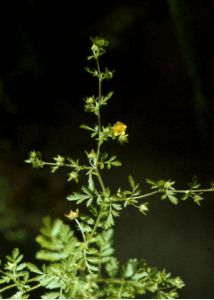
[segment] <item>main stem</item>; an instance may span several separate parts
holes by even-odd
[[[100,152],[102,141],[100,137],[101,129],[102,131],[101,124],[101,119],[100,110],[101,104],[100,106],[102,94],[102,79],[100,66],[98,58],[96,60],[97,65],[98,77],[99,84],[98,85],[98,102],[99,106],[98,115],[98,122],[99,134],[99,138],[97,148],[97,153],[96,170],[96,174],[99,182],[102,189],[103,193],[105,193],[105,186],[99,171],[99,160]]]
[[[97,164],[99,160],[99,159],[101,143],[100,137],[101,127],[101,122],[100,107],[102,92],[102,84],[101,71],[99,61],[97,57],[96,61],[98,74],[98,101],[99,107],[98,114],[97,118],[98,116],[98,123],[99,133],[99,137],[97,151]]]
[[[101,124],[100,106],[102,94],[102,84],[101,71],[99,61],[97,57],[96,61],[97,65],[98,77],[99,84],[98,85],[98,102],[99,106],[98,115],[98,122],[99,134],[99,138],[97,147],[97,151],[96,170],[96,174],[101,187],[103,193],[105,194],[106,191],[105,186],[100,173],[99,168],[99,164],[100,150],[102,142],[100,137],[101,129],[102,131]],[[89,237],[89,239],[91,239],[96,231],[99,224],[100,220],[102,216],[102,206],[101,204],[100,209],[98,215],[93,228]]]

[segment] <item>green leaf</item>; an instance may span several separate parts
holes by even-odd
[[[134,189],[135,185],[135,182],[132,176],[130,175],[129,174],[128,179],[129,183],[132,189]]]
[[[62,250],[62,253],[60,253],[56,251],[39,250],[36,254],[36,258],[40,260],[43,260],[53,262],[58,261],[67,257],[68,255],[68,254],[66,255]]]
[[[85,124],[81,124],[83,125],[80,125],[80,128],[94,132],[95,130],[95,129]]]
[[[123,164],[120,161],[116,160],[116,155],[112,156],[111,158],[107,159],[108,155],[107,153],[104,153],[101,158],[101,163],[100,161],[101,168],[105,167],[103,165],[104,163],[107,167],[107,169],[111,169],[112,166],[120,166]]]
[[[0,279],[0,284],[7,283],[11,282],[10,281],[10,278],[9,278],[5,276]]]
[[[103,105],[107,105],[108,104],[108,100],[113,96],[113,92],[111,90],[106,96],[102,96],[101,99],[100,104]]]
[[[112,164],[114,166],[122,166],[122,163],[121,162],[116,160],[117,161],[112,161],[111,165]]]
[[[138,263],[137,259],[129,259],[129,260],[125,266],[124,271],[123,269],[123,274],[124,278],[128,278],[132,277],[135,273],[137,268]]]
[[[60,278],[55,277],[55,278],[53,277],[51,278],[46,282],[45,287],[49,289],[54,289],[59,288],[61,287],[61,283]],[[43,278],[43,282],[44,284],[44,280]]]
[[[91,191],[94,191],[95,186],[94,183],[93,178],[91,172],[89,174],[88,182],[88,186]]]
[[[146,179],[146,182],[151,185],[153,186],[157,186],[157,184],[154,180],[148,179]]]
[[[170,202],[174,204],[175,205],[179,204],[178,203],[178,200],[173,194],[167,193],[167,197],[169,198]]]
[[[18,272],[26,268],[27,264],[26,263],[22,263],[18,265],[16,269],[17,273]]]
[[[53,237],[57,236],[60,232],[62,227],[62,221],[58,219],[56,219],[53,224],[53,225],[51,233],[52,237]]]
[[[14,294],[11,296],[10,295],[10,299],[27,299],[29,296],[22,291],[18,291],[18,292]]]
[[[41,296],[42,299],[58,299],[60,295],[60,293],[58,292],[51,292],[47,293]]]
[[[198,205],[200,206],[201,204],[202,199],[203,201],[203,197],[198,193],[199,194],[194,194],[192,197],[194,202]]]
[[[107,256],[108,257],[114,253],[114,249],[110,247],[106,246],[107,247],[102,249],[100,254],[102,257],[106,257]]]
[[[87,257],[87,261],[88,261],[94,264],[98,264],[99,262],[99,258],[95,256],[93,257]]]
[[[89,271],[94,272],[96,272],[100,269],[96,266],[91,264],[87,264],[87,267]]]
[[[105,223],[104,228],[107,229],[114,225],[114,221],[113,217],[111,213],[109,213],[107,219]]]
[[[41,248],[37,253],[36,258],[49,261],[58,261],[66,258],[72,255],[77,250],[75,249],[79,247],[79,243],[70,227],[67,225],[65,225],[60,219],[52,220],[49,218],[44,218],[43,223],[45,224],[40,231],[40,235],[36,236],[36,240],[39,244]]]
[[[70,201],[78,201],[76,202],[80,203],[88,199],[89,197],[89,195],[88,195],[77,193],[76,192],[72,194],[67,196],[66,199]]]
[[[113,203],[112,202],[111,206],[113,209],[114,210],[118,211],[122,210],[122,208],[121,204]]]
[[[88,67],[86,67],[85,70],[90,74],[95,77],[99,77],[98,71],[95,69],[91,69]]]
[[[32,263],[27,263],[27,266],[30,271],[37,274],[43,274],[43,273],[37,266]]]
[[[15,260],[18,258],[19,254],[20,253],[18,248],[14,248],[16,249],[13,249],[12,254],[12,258]]]
[[[106,265],[105,264],[105,268],[107,272],[110,277],[115,277],[117,275],[119,267],[119,263],[117,259],[118,258],[112,257],[110,257],[110,258]]]

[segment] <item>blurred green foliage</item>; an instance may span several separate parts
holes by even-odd
[[[19,211],[15,210],[12,206],[11,191],[12,190],[11,186],[9,182],[6,178],[0,177],[0,232],[1,238],[4,237],[4,239],[8,241],[13,242],[23,241],[26,237],[26,230],[19,225],[20,215]]]

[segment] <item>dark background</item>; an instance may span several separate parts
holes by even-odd
[[[56,1],[22,0],[17,1],[7,0],[0,3],[0,166],[0,210],[1,254],[18,245],[28,258],[37,246],[32,240],[38,231],[43,216],[48,214],[63,218],[64,213],[70,209],[70,204],[65,200],[66,195],[77,189],[75,184],[66,182],[67,176],[64,170],[53,175],[47,170],[36,170],[23,163],[31,149],[40,150],[47,161],[58,154],[75,158],[84,156],[84,149],[90,150],[88,134],[79,128],[80,124],[94,121],[82,110],[83,98],[96,92],[96,81],[84,71],[90,47],[89,37],[98,35],[107,38],[110,42],[109,50],[103,60],[103,65],[116,70],[114,80],[106,84],[104,90],[114,90],[114,96],[104,113],[103,120],[107,122],[124,121],[128,126],[129,144],[122,147],[116,144],[105,146],[123,161],[123,167],[106,176],[107,183],[113,189],[119,186],[126,187],[128,174],[132,174],[147,192],[145,179],[174,179],[180,189],[186,186],[196,174],[203,187],[208,187],[214,178],[213,168],[214,160],[214,116],[213,92],[214,88],[213,1],[170,0],[112,1]],[[148,216],[144,217],[132,209],[124,211],[116,226],[116,253],[122,262],[131,257],[143,257],[151,264],[171,271],[173,275],[180,275],[187,285],[179,295],[184,298],[214,298],[213,274],[214,250],[214,221],[213,217],[214,203],[214,196],[207,194],[201,208],[189,201],[176,207],[157,198],[151,199],[151,210]]]

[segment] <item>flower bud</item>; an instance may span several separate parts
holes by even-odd
[[[87,153],[88,159],[92,159],[96,158],[96,154],[94,150],[92,149],[90,153]]]
[[[146,215],[149,210],[148,205],[150,203],[146,202],[144,203],[139,206],[139,210],[142,214]]]
[[[72,181],[73,180],[77,182],[78,182],[78,173],[77,173],[73,171],[74,172],[72,172],[68,174],[69,176],[68,181]]]
[[[76,209],[76,211],[69,210],[71,211],[67,214],[64,215],[70,220],[73,220],[78,218],[79,216],[79,209]]]

